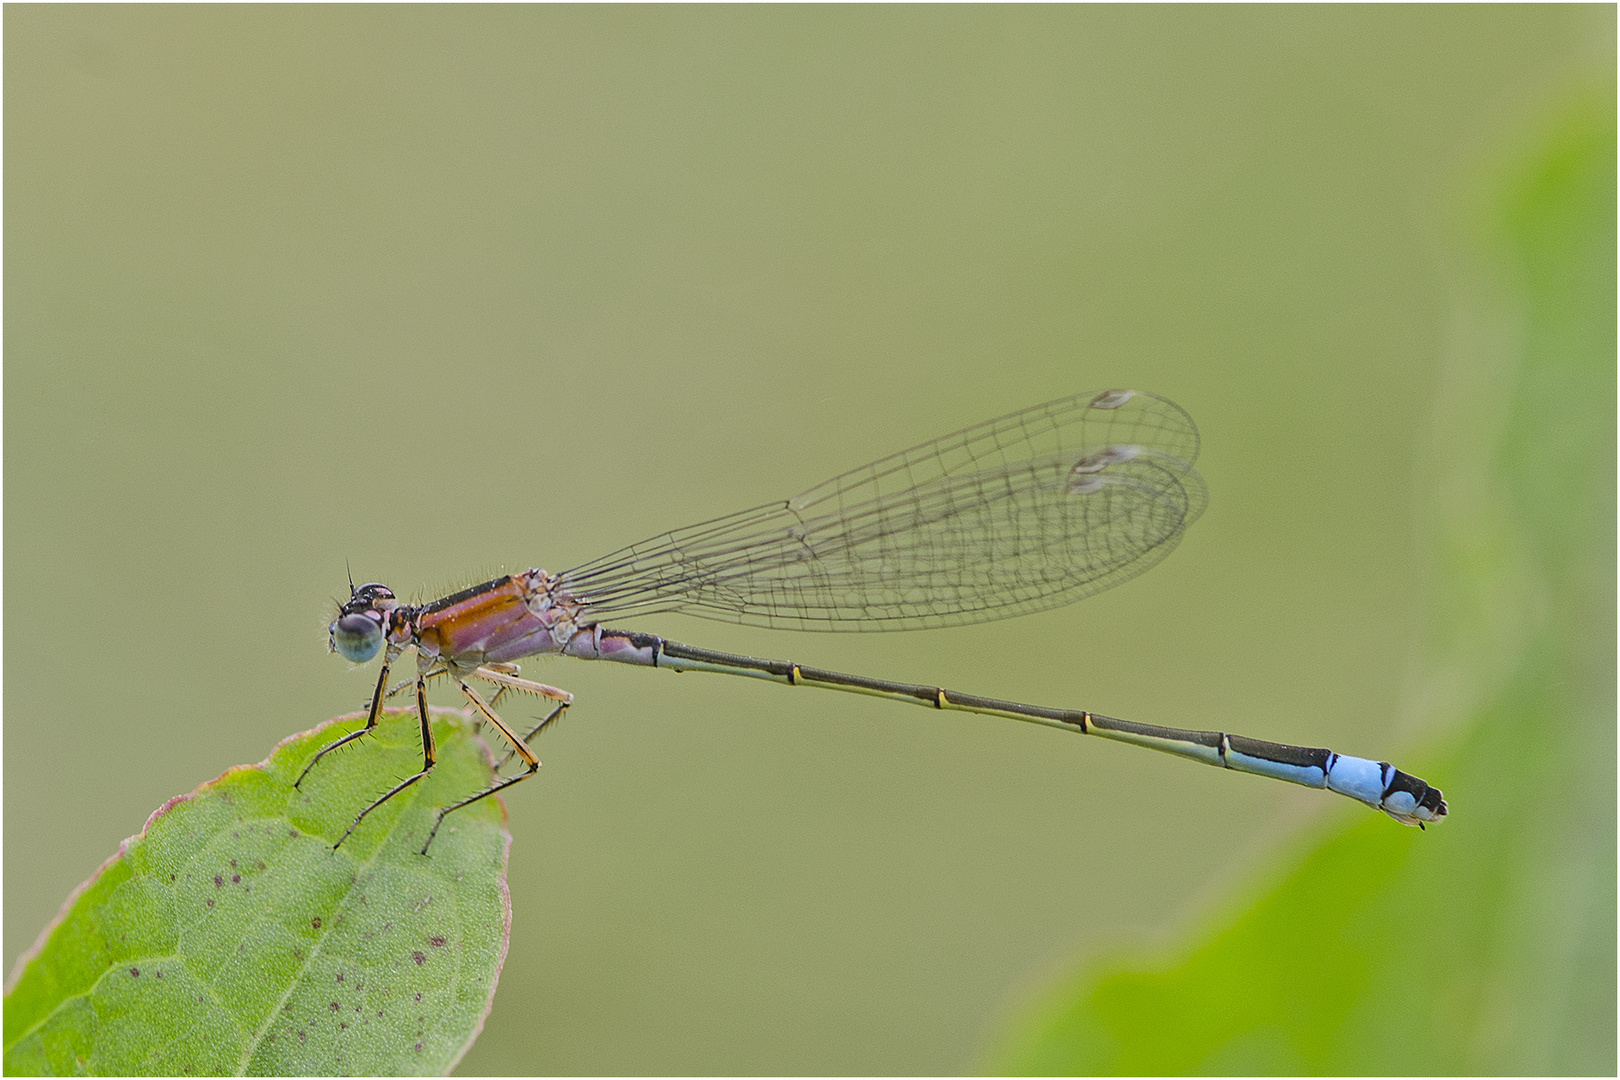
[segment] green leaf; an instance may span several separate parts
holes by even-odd
[[[1334,1073],[1343,1074],[1614,1073],[1616,1067],[1615,394],[1615,121],[1613,85],[1578,96],[1490,196],[1470,230],[1487,269],[1459,292],[1457,368],[1440,393],[1437,482],[1428,497],[1439,510],[1435,656],[1427,674],[1430,711],[1458,717],[1447,752],[1412,766],[1444,789],[1452,814],[1445,826],[1420,835],[1369,817],[1310,836],[1238,907],[1177,955],[1114,958],[1074,973],[1002,1045],[995,1071],[1034,1074]]]
[[[449,816],[426,857],[419,854],[436,810],[489,784],[490,755],[470,719],[452,710],[434,710],[439,763],[431,775],[375,811],[336,852],[331,845],[369,800],[421,767],[415,714],[390,709],[375,733],[323,758],[297,791],[291,785],[315,751],[357,723],[346,716],[282,742],[261,764],[239,767],[154,811],[145,828],[73,894],[34,950],[20,960],[4,1003],[6,1074],[419,1074],[448,1072],[475,1038],[488,1012],[507,947],[510,910],[505,874],[510,838],[498,797],[487,798]]]

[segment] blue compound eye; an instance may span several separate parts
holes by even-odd
[[[342,616],[329,627],[332,648],[352,663],[365,663],[377,654],[383,644],[383,633],[379,620],[364,614],[353,613]]]

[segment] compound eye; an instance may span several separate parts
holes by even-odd
[[[342,616],[330,625],[329,632],[333,648],[346,659],[357,664],[367,662],[377,654],[383,644],[383,630],[378,620],[363,614],[348,614]]]

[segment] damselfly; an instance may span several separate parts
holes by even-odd
[[[715,672],[893,698],[933,707],[1007,717],[1144,746],[1217,766],[1342,793],[1419,828],[1446,817],[1442,792],[1384,762],[1211,731],[1185,730],[1012,702],[694,647],[641,632],[607,628],[602,620],[675,612],[762,627],[833,631],[929,628],[980,622],[1053,608],[1114,586],[1162,561],[1205,507],[1205,486],[1194,468],[1200,441],[1191,418],[1171,401],[1140,391],[1113,390],[1065,398],[991,420],[855,469],[792,498],[659,535],[557,575],[538,569],[501,577],[424,605],[401,604],[389,588],[375,582],[354,588],[329,628],[330,649],[358,664],[384,653],[366,724],[319,750],[299,777],[299,785],[322,756],[376,728],[394,662],[411,646],[417,651],[414,685],[423,746],[423,767],[362,809],[338,845],[376,808],[428,775],[436,762],[425,692],[428,679],[450,676],[475,711],[507,739],[524,768],[439,811],[421,851],[425,854],[446,815],[530,777],[540,765],[527,743],[573,703],[566,691],[522,678],[514,661],[543,653],[687,671]],[[520,737],[492,708],[510,690],[534,693],[558,703],[536,727]],[[473,677],[499,688],[488,702],[468,683]]]

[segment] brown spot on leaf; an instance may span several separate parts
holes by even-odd
[[[337,1001],[334,1000],[329,1002],[329,1007],[331,1011],[336,1012],[340,1007]]]
[[[423,1048],[422,1043],[418,1042],[414,1046],[415,1051],[420,1052]]]
[[[437,947],[442,947],[446,944],[446,940],[443,936],[435,935],[429,938],[430,945]]]
[[[314,917],[311,921],[312,928],[318,930],[322,928],[323,923],[321,917]]]
[[[216,887],[222,887],[223,883],[223,878],[219,875],[215,875],[213,879]]]
[[[413,961],[418,965],[421,965],[425,963],[426,958],[425,954],[419,951],[413,951],[412,956]]]
[[[233,884],[238,884],[241,882],[241,878],[240,874],[233,874],[231,879]]]
[[[140,974],[140,969],[133,967],[130,970],[130,975],[133,977],[138,977]]]

